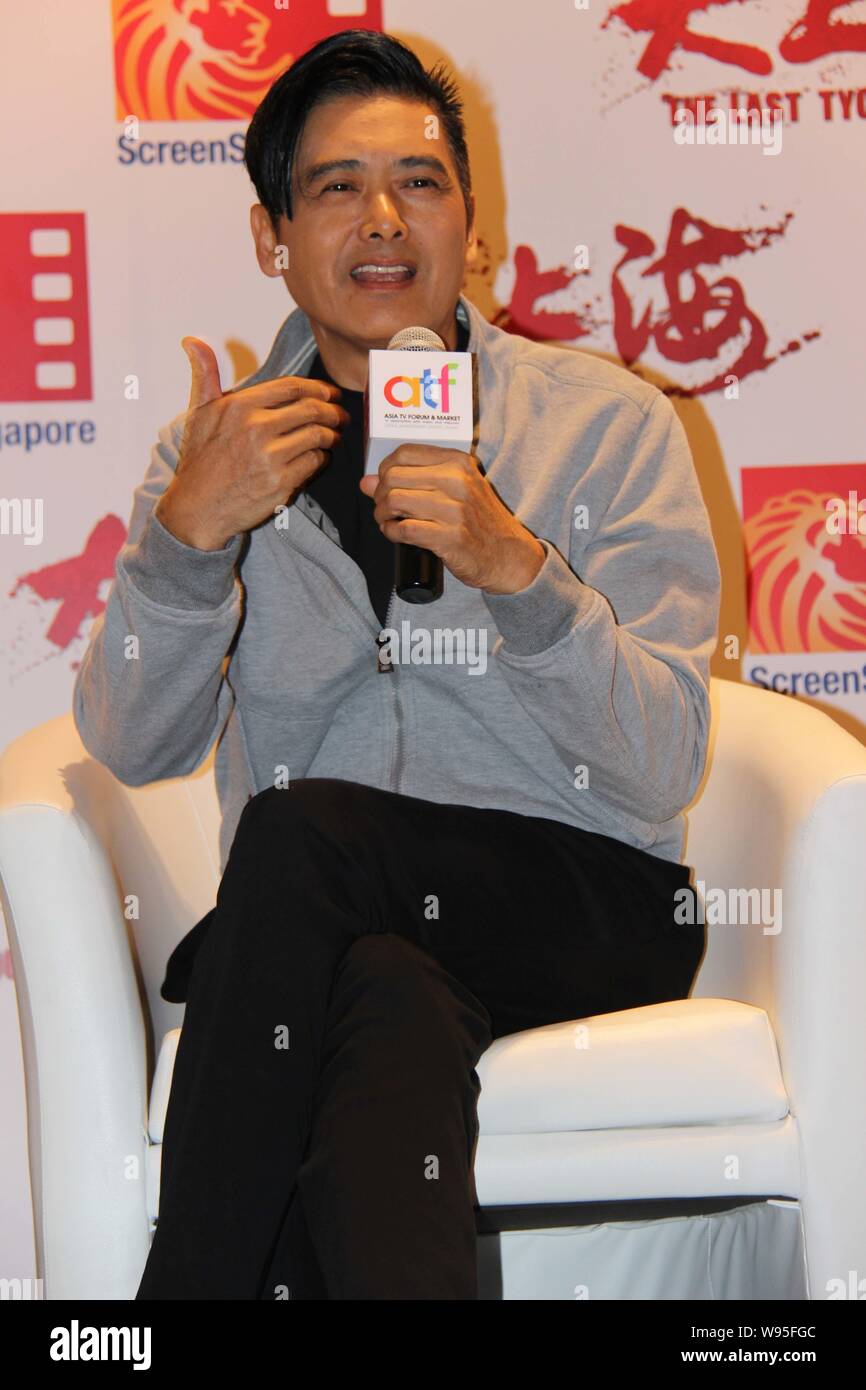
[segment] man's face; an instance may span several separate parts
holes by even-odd
[[[476,259],[475,226],[467,230],[465,205],[447,140],[439,122],[438,138],[425,138],[435,116],[424,104],[384,95],[369,98],[341,97],[313,109],[294,160],[291,221],[281,216],[279,241],[288,248],[288,269],[274,269],[275,238],[264,208],[256,203],[250,214],[259,262],[265,274],[282,274],[293,300],[308,315],[325,365],[338,384],[360,390],[366,382],[367,354],[371,348],[385,348],[396,331],[416,323],[436,330],[449,348],[456,345],[454,314],[466,267]],[[391,282],[351,273],[359,266],[378,261],[409,264],[412,274]]]

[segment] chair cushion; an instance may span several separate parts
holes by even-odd
[[[476,1067],[482,1087],[478,1103],[479,1134],[533,1134],[633,1128],[760,1123],[782,1120],[788,1113],[788,1102],[771,1025],[765,1010],[727,999],[691,998],[541,1027],[495,1039]],[[166,1032],[157,1062],[151,1093],[149,1132],[152,1143],[161,1143],[180,1028]]]
[[[771,1024],[764,1009],[721,998],[690,998],[559,1023],[495,1039],[476,1067],[481,1084],[478,1110],[479,1134],[524,1134],[695,1125],[726,1125],[778,1121],[788,1115],[788,1101]]]

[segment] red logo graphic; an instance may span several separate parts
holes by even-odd
[[[866,533],[866,503],[860,523],[849,496],[866,499],[866,463],[745,469],[741,472],[750,631],[749,650],[754,653],[866,651],[866,534],[859,534],[860,524]],[[834,511],[842,514],[842,524],[834,531],[828,523]],[[838,506],[828,511],[827,503],[835,499]]]
[[[760,76],[773,72],[772,59],[766,51],[747,42],[724,39],[689,27],[689,19],[735,4],[747,30],[749,0],[626,0],[611,10],[601,27],[605,28],[615,17],[635,33],[651,35],[637,65],[637,71],[653,80],[672,68],[671,59],[679,51],[703,55],[717,62],[735,66]],[[851,5],[835,0],[802,0],[803,10],[779,40],[779,54],[786,63],[808,63],[835,53],[866,52],[866,23],[858,23],[843,14]]]
[[[0,213],[0,339],[4,345],[0,366],[0,399],[7,401],[87,400],[91,398],[91,367],[84,213]]]
[[[678,389],[677,394],[695,396],[722,389],[731,374],[741,380],[756,371],[765,370],[776,358],[801,346],[790,337],[781,353],[767,356],[767,333],[758,315],[748,306],[743,288],[735,277],[721,274],[711,284],[701,271],[764,248],[783,235],[791,215],[787,213],[780,226],[743,229],[716,226],[679,208],[673,213],[666,245],[660,254],[649,234],[621,224],[616,227],[617,240],[625,249],[612,274],[615,343],[624,363],[630,365],[643,353],[651,338],[661,356],[680,367],[708,360],[717,370],[702,382]],[[649,277],[657,277],[650,287],[663,289],[667,301],[658,306],[648,303],[637,320],[621,272],[624,267],[647,261],[633,281],[635,299],[640,289],[645,303],[651,292],[643,289]],[[815,331],[802,333],[804,342],[819,335]]]
[[[274,81],[315,43],[349,27],[382,30],[381,0],[291,0],[285,8],[278,8],[272,0],[112,0],[117,119],[133,115],[149,120],[249,120]]]
[[[562,265],[548,269],[541,269],[534,248],[518,243],[513,254],[515,277],[510,303],[495,312],[490,321],[505,331],[521,335],[536,341],[556,340],[571,341],[591,333],[581,316],[570,309],[558,311],[538,306],[538,301],[568,287],[577,276],[576,272]]]
[[[749,305],[745,289],[733,275],[720,273],[731,260],[766,249],[784,236],[793,214],[786,212],[775,226],[729,227],[715,225],[680,207],[673,210],[666,240],[660,247],[645,230],[617,223],[613,231],[622,251],[610,274],[613,338],[622,363],[641,376],[639,361],[651,347],[669,364],[676,383],[662,388],[671,397],[696,397],[726,388],[733,376],[739,380],[761,371],[820,336],[818,328],[787,333],[783,347],[770,351],[767,331],[758,313]],[[493,289],[494,263],[489,247],[480,239],[481,257],[471,273],[483,287],[475,302],[489,300],[488,319],[501,329],[539,341],[569,342],[605,331],[610,320],[601,294],[588,291],[579,308],[549,306],[550,298],[590,273],[565,266],[541,267],[534,248],[520,243],[513,252],[514,282],[509,304],[497,308]]]
[[[63,650],[78,636],[82,624],[87,616],[97,617],[106,607],[97,594],[104,579],[113,579],[115,559],[126,537],[126,529],[119,517],[109,514],[94,526],[81,553],[23,574],[18,579],[9,597],[15,597],[20,589],[28,588],[43,601],[59,601],[59,606],[45,635],[46,639]]]

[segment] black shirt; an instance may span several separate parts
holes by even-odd
[[[364,466],[364,393],[343,388],[339,402],[352,417],[343,428],[342,436],[333,449],[329,460],[306,485],[304,491],[314,499],[337,528],[342,547],[364,573],[372,606],[383,626],[394,581],[394,544],[383,535],[377,522],[373,519],[374,501],[363,494],[358,485]],[[331,382],[318,351],[307,373],[308,378]],[[456,351],[466,351],[469,338],[468,330],[458,318]]]

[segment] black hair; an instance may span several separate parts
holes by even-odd
[[[423,102],[439,115],[458,175],[467,217],[467,229],[471,224],[471,179],[468,152],[459,91],[443,62],[426,71],[415,53],[398,39],[376,31],[353,28],[328,37],[311,48],[274,82],[255,112],[247,130],[244,162],[259,199],[269,215],[276,233],[280,214],[292,219],[292,175],[294,160],[306,120],[313,109],[330,99],[353,94],[368,96],[383,93]]]

